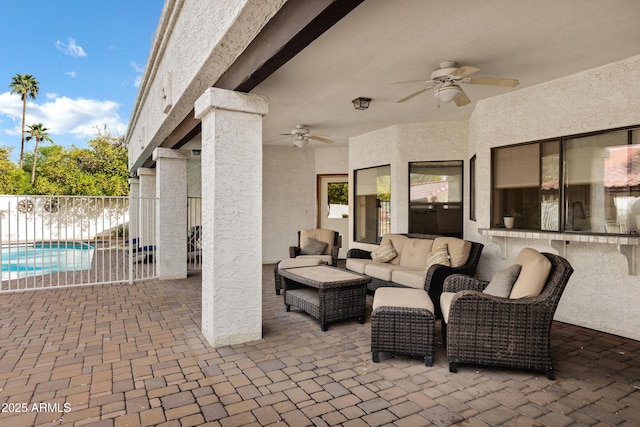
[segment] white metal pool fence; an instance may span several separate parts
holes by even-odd
[[[2,250],[2,277],[0,283],[0,292],[82,285],[127,282],[156,277],[156,270],[154,261],[156,234],[155,219],[156,199],[117,197],[35,196],[13,196],[1,195],[0,200],[0,246]]]

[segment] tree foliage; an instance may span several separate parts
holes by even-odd
[[[0,192],[8,194],[69,195],[92,196],[128,196],[129,188],[128,182],[129,174],[127,166],[128,158],[128,151],[122,136],[114,136],[105,128],[97,131],[96,137],[88,142],[88,148],[53,146],[46,146],[39,149],[34,160],[34,154],[24,153],[24,171],[9,160],[10,149],[0,146]],[[31,185],[29,178],[33,171],[34,162],[37,166],[37,177]]]
[[[21,132],[22,136],[21,143],[20,161],[19,166],[21,169],[23,166],[25,135],[25,124],[27,100],[28,97],[35,99],[39,91],[39,83],[33,75],[27,74],[17,74],[12,78],[12,82],[8,85],[11,89],[11,94],[19,94],[23,103],[22,115]]]

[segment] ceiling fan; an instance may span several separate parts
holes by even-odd
[[[426,81],[427,87],[413,93],[397,101],[398,104],[409,100],[435,87],[434,95],[439,101],[448,102],[454,101],[457,106],[464,106],[471,102],[459,84],[470,84],[487,85],[509,87],[516,87],[520,82],[516,79],[489,77],[466,77],[479,71],[479,68],[468,66],[458,66],[455,61],[447,61],[439,64],[439,68],[435,70],[431,73],[431,79]],[[396,83],[410,83],[419,81],[426,82],[423,80],[415,80]]]
[[[310,130],[304,125],[296,125],[294,130],[293,128],[289,133],[280,134],[284,136],[292,137],[294,141],[293,143],[295,147],[301,148],[305,146],[309,143],[309,139],[329,144],[333,143],[334,141],[324,136],[319,135],[310,133]],[[285,138],[279,138],[275,140],[284,139]]]

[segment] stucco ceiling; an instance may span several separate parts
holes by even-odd
[[[251,92],[269,97],[270,113],[264,120],[263,134],[266,146],[292,146],[292,140],[272,141],[298,124],[307,124],[313,132],[326,135],[335,140],[334,146],[346,146],[348,138],[398,123],[459,120],[467,120],[478,100],[517,90],[640,54],[640,3],[636,0],[546,0],[528,1],[498,0],[491,1],[447,0],[366,0]],[[395,101],[424,87],[424,83],[390,84],[398,81],[427,79],[439,63],[450,60],[482,70],[472,76],[518,78],[521,84],[516,88],[470,85],[463,86],[472,103],[458,108],[454,103],[438,105],[432,90],[399,105]],[[354,110],[351,100],[359,96],[374,99],[367,111]],[[321,142],[311,142],[306,149],[326,147]]]

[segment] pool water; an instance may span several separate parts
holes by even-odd
[[[74,242],[41,242],[43,243],[3,245],[1,254],[2,266],[2,280],[13,279],[59,272],[79,270],[86,270],[90,268],[94,250],[93,245]]]

